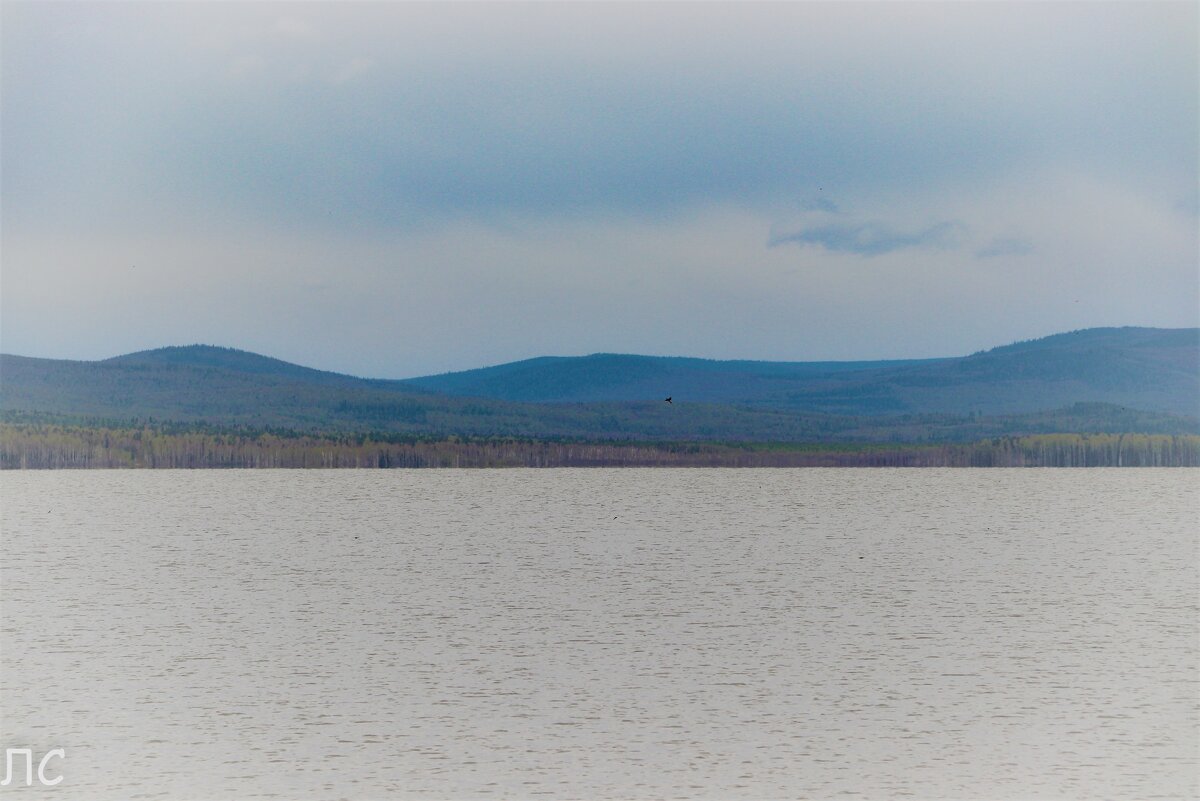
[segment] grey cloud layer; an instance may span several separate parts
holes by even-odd
[[[792,233],[772,236],[769,242],[771,247],[789,243],[820,245],[830,251],[848,252],[868,256],[874,256],[910,248],[951,247],[959,243],[968,230],[964,224],[954,221],[944,221],[918,230],[900,230],[886,223],[878,221],[864,222],[836,222],[814,225]]]
[[[1196,325],[1200,275],[1196,259],[1200,76],[1195,3],[36,3],[0,2],[0,229],[4,242],[0,326],[5,351],[78,358],[187,342],[214,342],[366,375],[413,375],[543,354],[615,350],[739,358],[863,358],[946,355],[1087,325]]]
[[[69,12],[16,5],[4,25],[5,197],[18,216],[158,214],[165,208],[213,218],[251,216],[267,224],[392,228],[434,220],[507,214],[669,214],[712,203],[771,204],[809,194],[819,184],[862,195],[883,187],[987,180],[1012,169],[1070,158],[1164,174],[1180,158],[1180,141],[1196,141],[1196,102],[1178,104],[1194,81],[1177,72],[1194,54],[1155,33],[1195,12],[1174,7],[1149,14],[1134,7],[1024,8],[1018,13],[968,6],[782,4],[751,7],[588,5],[430,7],[421,5],[311,6],[72,6]]]
[[[977,250],[975,254],[978,258],[993,258],[1005,256],[1024,256],[1034,252],[1034,245],[1024,238],[1015,236],[1001,236],[995,238],[983,247]]]

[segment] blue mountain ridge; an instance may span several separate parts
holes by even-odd
[[[473,370],[402,380],[362,378],[309,368],[246,351],[206,345],[167,347],[91,362],[0,356],[0,413],[106,419],[154,419],[310,430],[377,430],[431,435],[592,436],[645,438],[792,440],[830,436],[904,438],[937,437],[953,429],[966,437],[965,418],[1057,413],[1054,425],[1099,430],[1193,431],[1200,419],[1200,329],[1098,328],[1055,335],[955,358],[856,362],[776,362],[605,354],[575,357],[543,357]],[[1026,430],[1032,423],[1011,421],[985,430]]]

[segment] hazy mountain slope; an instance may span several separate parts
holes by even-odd
[[[1200,329],[1102,328],[1062,334],[1002,347],[965,357],[922,361],[793,363],[709,360],[600,354],[571,358],[542,358],[464,372],[410,379],[406,384],[453,394],[545,403],[566,400],[653,400],[670,395],[677,401],[731,402],[847,415],[918,413],[924,412],[1010,414],[1057,408],[1079,402],[1095,402],[1188,415],[1200,415]]]
[[[160,359],[152,352],[96,362],[57,361],[5,355],[0,358],[0,407],[9,410],[33,410],[61,414],[86,415],[110,418],[151,417],[167,420],[219,420],[248,425],[318,425],[338,422],[334,410],[343,405],[374,397],[368,381],[322,372],[248,354],[237,356],[233,365],[220,367],[222,354],[213,354],[213,349],[187,348],[186,361],[177,350]],[[394,403],[424,394],[414,388],[404,393],[386,392],[387,401]]]
[[[580,357],[544,357],[473,370],[407,379],[404,384],[450,394],[532,402],[565,402],[659,400],[671,394],[699,402],[757,401],[781,395],[788,386],[820,376],[926,363],[922,360],[848,362],[810,362],[724,361],[679,357],[659,357],[617,354],[596,354]]]
[[[250,352],[224,347],[205,345],[173,346],[123,355],[100,361],[100,365],[154,369],[174,367],[179,368],[206,368],[309,382],[339,385],[348,385],[362,380],[346,375],[309,368]]]
[[[1063,334],[997,348],[958,359],[845,376],[836,381],[816,382],[788,396],[790,405],[824,411],[862,414],[899,411],[952,412],[978,411],[987,414],[1014,414],[1059,407],[1079,402],[1095,402],[1194,416],[1200,415],[1200,329],[1102,328]]]
[[[119,359],[96,362],[60,361],[0,355],[0,410],[31,416],[43,414],[122,421],[135,419],[329,431],[370,431],[438,435],[635,438],[813,439],[857,425],[855,421],[769,409],[754,410],[715,404],[614,403],[537,405],[447,396],[395,384],[348,377],[315,376],[281,367],[266,372],[264,362],[251,361],[252,372],[213,366],[213,354],[199,348],[191,352],[201,366],[181,363],[175,353],[162,362],[142,357],[130,363]]]
[[[602,355],[578,358],[544,358],[472,372],[464,379],[479,391],[532,396],[536,403],[438,393],[411,382],[371,380],[314,370],[242,351],[201,346],[148,351],[98,362],[46,360],[7,355],[0,357],[0,411],[32,418],[46,414],[123,421],[148,419],[317,431],[376,431],[407,434],[589,438],[817,441],[837,439],[907,440],[950,439],[1048,431],[1139,431],[1149,433],[1191,433],[1200,417],[1200,332],[1145,329],[1096,329],[1008,346],[962,358],[919,362],[838,364],[737,362]],[[551,402],[571,392],[614,399],[584,402]]]

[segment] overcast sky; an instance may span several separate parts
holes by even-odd
[[[785,360],[949,356],[1065,330],[1107,325],[1200,326],[1197,3],[1107,3],[452,4],[24,3],[0,4],[0,349],[21,355],[91,359],[170,344],[209,343],[242,348],[321,368],[377,377],[406,377],[538,356],[612,352]]]

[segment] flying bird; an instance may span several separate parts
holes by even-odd
[[[669,396],[665,398],[665,403],[672,404],[672,398],[673,397]]]

